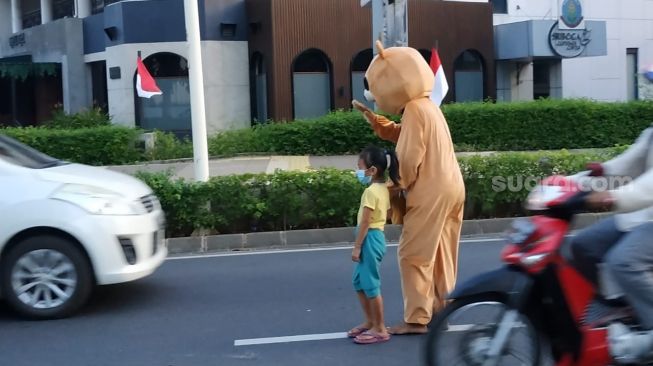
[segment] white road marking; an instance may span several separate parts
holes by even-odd
[[[197,259],[204,258],[210,258],[236,256],[257,255],[278,254],[282,254],[304,252],[327,251],[351,249],[353,245],[339,245],[339,246],[293,249],[278,249],[265,250],[243,251],[209,254],[201,254],[185,256],[172,256],[165,259],[167,260]],[[467,239],[459,241],[462,244],[483,243],[494,242],[501,242],[506,240],[503,238],[486,238],[480,239]],[[394,247],[398,246],[398,243],[388,243],[387,247]]]
[[[342,332],[340,333],[333,333],[317,334],[301,335],[291,336],[275,337],[263,338],[251,339],[237,340],[234,342],[234,346],[239,346],[258,345],[267,344],[284,343],[305,341],[320,340],[326,340],[347,338],[347,332]]]
[[[238,340],[234,340],[234,346],[247,346],[258,345],[275,344],[296,342],[309,341],[334,340],[335,339],[346,339],[348,337],[346,332],[341,332],[337,333],[312,334],[289,336],[258,338]],[[450,325],[446,332],[461,332],[469,330],[473,328],[474,324],[462,324],[460,325]],[[515,327],[523,327],[525,324],[520,324]]]

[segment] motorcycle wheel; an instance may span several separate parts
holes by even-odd
[[[432,323],[426,339],[425,350],[425,364],[429,366],[484,366],[503,316],[511,309],[507,303],[498,296],[488,295],[479,296],[455,300],[442,310]],[[515,323],[506,339],[503,349],[495,365],[500,366],[538,366],[547,364],[543,350],[543,339],[529,317],[517,311]],[[515,341],[523,339],[520,343]]]

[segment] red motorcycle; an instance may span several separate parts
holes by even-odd
[[[601,285],[599,290],[571,266],[565,243],[573,217],[585,209],[586,192],[575,182],[565,177],[553,176],[544,180],[528,195],[526,208],[535,214],[529,218],[515,220],[508,234],[508,243],[502,253],[503,267],[477,276],[461,284],[450,294],[448,306],[432,321],[425,349],[426,364],[430,366],[487,365],[517,365],[598,366],[619,364],[608,339],[607,327],[616,321],[636,330],[637,321],[619,289],[610,279],[607,271],[600,271]],[[641,360],[640,365],[651,360]]]

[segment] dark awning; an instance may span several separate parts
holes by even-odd
[[[9,64],[19,64],[32,63],[32,56],[30,55],[22,55],[18,56],[14,56],[10,57],[0,58],[0,63]]]

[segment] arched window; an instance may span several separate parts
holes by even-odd
[[[160,130],[174,133],[180,137],[191,137],[190,93],[188,75],[188,63],[185,58],[173,53],[162,52],[154,54],[144,59],[143,62],[161,90],[163,95],[154,96],[148,99],[138,97],[135,88],[136,72],[134,72],[134,89],[136,117],[136,125],[146,130]]]
[[[478,101],[482,101],[484,94],[484,70],[482,58],[478,52],[471,50],[466,50],[455,60],[454,67],[455,102]]]
[[[263,56],[261,53],[257,52],[253,54],[250,63],[250,83],[251,91],[250,91],[252,111],[252,120],[256,123],[264,123],[268,120],[267,101],[267,79]]]
[[[294,118],[299,119],[319,117],[328,113],[332,107],[332,98],[331,63],[326,54],[318,49],[311,49],[303,52],[295,58],[292,67]]]
[[[366,72],[373,58],[373,53],[371,48],[359,52],[353,59],[351,66],[351,92],[352,98],[357,100],[371,108],[373,108],[373,102],[368,102],[364,95],[365,88],[364,83],[365,72]]]
[[[423,56],[427,63],[430,63],[431,54],[431,50],[421,49],[419,49],[420,54]]]

